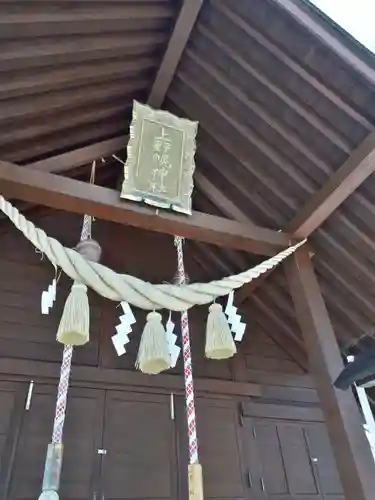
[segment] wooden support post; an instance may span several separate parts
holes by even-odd
[[[333,384],[336,378],[343,368],[343,362],[337,342],[324,302],[309,254],[306,249],[301,248],[291,257],[285,265],[298,320],[302,331],[308,354],[310,370],[313,376],[321,403],[346,498],[350,500],[373,500],[375,496],[375,468],[368,441],[363,428],[359,411],[352,392],[336,390]]]

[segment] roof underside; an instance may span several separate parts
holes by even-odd
[[[133,99],[146,99],[164,52],[178,12],[178,3],[167,0],[28,0],[6,1],[0,0],[0,38],[1,42],[0,63],[0,147],[1,157],[21,164],[48,156],[53,152],[61,152],[82,146],[124,133],[130,118]]]
[[[375,127],[375,58],[303,2],[296,0],[206,0],[163,106],[174,113],[201,122],[197,142],[197,171],[206,179],[194,196],[195,207],[200,210],[226,216],[230,215],[217,191],[225,194],[238,213],[248,217],[256,224],[274,229],[284,228],[309,199]],[[0,36],[2,40],[0,59],[0,158],[23,164],[103,139],[126,133],[133,99],[146,100],[178,11],[178,2],[170,0],[142,1],[110,0],[0,1]],[[364,334],[372,333],[375,320],[375,179],[371,176],[311,238],[315,264],[328,309],[341,345],[347,346]],[[267,331],[275,331],[299,342],[300,334],[284,274],[281,268],[269,276],[245,303],[249,316]],[[205,271],[207,279],[235,272],[257,261],[251,256],[191,242],[190,248]],[[298,5],[313,23],[334,38],[334,44],[314,35],[309,27],[284,7],[283,4]]]
[[[185,115],[200,122],[197,157],[198,168],[206,178],[235,203],[239,209],[258,225],[281,230],[296,215],[313,193],[325,184],[332,173],[340,167],[350,154],[375,127],[375,84],[363,77],[329,47],[319,40],[273,0],[227,0],[208,3],[203,9],[164,105],[176,114]],[[338,336],[345,346],[363,334],[372,332],[375,315],[373,296],[375,291],[375,204],[375,180],[372,176],[310,239],[316,254],[314,260],[326,302]],[[285,278],[281,268],[270,276],[246,302],[254,318],[271,329],[300,336]],[[200,192],[196,199],[200,209],[206,208],[204,201]],[[211,261],[213,275],[224,272]],[[220,199],[211,200],[220,211]],[[337,37],[345,42],[345,38],[338,32]],[[347,46],[351,49],[352,42],[348,39]],[[375,58],[369,61],[375,68]]]

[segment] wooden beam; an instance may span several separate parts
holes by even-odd
[[[148,98],[148,104],[154,108],[159,108],[162,104],[169,87],[171,83],[177,67],[190,36],[192,30],[202,6],[204,0],[184,0],[183,4],[167,47],[165,54]]]
[[[259,254],[272,255],[285,248],[289,245],[289,236],[283,233],[261,228],[250,227],[246,224],[206,214],[195,212],[189,217],[164,211],[158,211],[154,209],[121,200],[118,191],[82,182],[42,171],[22,167],[6,162],[0,162],[0,192],[7,197],[44,205],[53,208],[83,214],[89,214],[97,218],[125,224],[149,230],[173,235],[177,234],[184,237],[222,246],[226,246]]]
[[[312,197],[292,221],[286,226],[285,230],[299,239],[307,238],[315,230],[375,171],[375,132],[372,132],[350,156],[346,162],[335,172],[324,186],[315,194]]]
[[[56,156],[28,164],[27,167],[48,172],[58,172],[60,173],[84,165],[101,158],[105,158],[121,150],[121,149],[125,150],[127,145],[128,136],[124,135],[116,138],[100,142],[83,148],[78,149]]]
[[[343,368],[343,362],[337,342],[308,252],[302,246],[288,261],[285,265],[298,320],[304,337],[308,355],[311,374],[314,378],[324,414],[346,499],[373,500],[375,489],[374,463],[367,438],[363,429],[359,410],[352,392],[336,390],[333,384]]]

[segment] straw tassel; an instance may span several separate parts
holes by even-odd
[[[57,340],[64,345],[81,346],[89,342],[90,315],[90,311],[86,285],[78,282],[74,282],[70,293],[65,304],[57,335]],[[75,249],[89,261],[99,262],[101,255],[101,248],[99,243],[89,237],[91,233],[91,217],[85,215],[82,233],[81,240]]]
[[[162,322],[162,315],[156,312],[152,312],[147,315],[147,321],[141,339],[136,366],[141,372],[148,374],[157,374],[170,368],[170,357],[168,340],[166,332]]]
[[[70,293],[67,299],[61,319],[57,334],[57,340],[64,345],[80,346],[86,344],[89,340],[90,312],[86,286],[78,282],[74,282]]]
[[[220,304],[215,303],[210,306],[207,322],[205,354],[207,358],[217,360],[230,358],[236,353],[237,349],[226,317]]]

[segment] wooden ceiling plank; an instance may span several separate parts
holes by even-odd
[[[0,162],[0,190],[3,195],[20,200],[44,205],[53,208],[83,214],[87,213],[98,218],[171,235],[177,234],[183,237],[221,246],[225,246],[263,255],[272,255],[288,247],[290,239],[289,235],[263,228],[255,228],[246,224],[206,214],[195,212],[189,217],[157,210],[121,200],[118,191],[89,184],[43,171],[22,167],[6,162]]]
[[[140,56],[135,59],[125,59],[118,58],[110,59],[104,64],[100,61],[87,61],[89,62],[60,68],[43,67],[39,69],[36,74],[27,72],[21,76],[10,79],[0,79],[0,95],[1,99],[19,98],[27,95],[63,89],[69,87],[89,85],[94,82],[99,84],[106,81],[113,81],[117,79],[124,81],[128,78],[132,78],[153,72],[157,64],[156,59],[148,55]]]
[[[286,11],[301,25],[305,28],[330,49],[347,64],[363,76],[370,84],[374,85],[375,81],[375,70],[361,58],[352,50],[343,43],[340,38],[331,33],[325,28],[323,23],[318,21],[318,16],[311,15],[312,6],[308,6],[299,0],[272,0],[282,9]]]
[[[369,134],[360,146],[354,151],[343,165],[333,174],[325,185],[317,192],[313,195],[307,203],[292,221],[286,226],[285,230],[293,235],[297,238],[306,238],[322,224],[353,192],[375,171],[375,132]]]
[[[53,157],[32,163],[28,164],[27,167],[32,169],[41,170],[45,172],[58,172],[60,173],[81,166],[90,162],[101,158],[105,158],[121,150],[126,148],[128,136],[115,137],[117,138],[104,141],[82,148],[75,150]]]
[[[226,91],[234,96],[235,100],[239,102],[262,120],[270,129],[274,129],[280,136],[315,165],[319,169],[326,175],[330,173],[328,166],[315,154],[310,145],[306,144],[302,138],[301,140],[291,127],[285,127],[281,120],[271,115],[264,108],[248,97],[248,95],[237,85],[231,82],[230,77],[217,70],[215,66],[203,60],[199,57],[191,50],[187,50],[186,55],[193,61],[195,65],[199,66],[203,73],[207,73],[210,77],[219,83]],[[350,148],[348,144],[343,144],[343,140],[338,140],[339,146],[346,152],[350,152]],[[322,125],[318,131],[325,133]],[[252,69],[253,74],[256,71]]]
[[[237,221],[246,223],[250,225],[252,224],[255,226],[243,212],[223,193],[204,175],[201,171],[197,170],[194,175],[195,183],[197,187],[225,216]]]
[[[239,64],[271,92],[284,102],[313,127],[331,140],[337,147],[344,151],[348,150],[348,141],[345,141],[342,136],[335,131],[334,127],[328,122],[315,113],[307,106],[299,103],[297,99],[291,97],[290,93],[285,91],[277,84],[262,73],[258,71],[241,58],[238,54],[234,54],[235,60]],[[285,64],[289,66],[282,55],[285,53],[279,49],[275,54],[272,49],[272,45],[264,44],[261,38],[257,33],[248,23],[229,9],[223,9],[221,5],[219,9],[223,11],[228,18],[238,26],[250,37],[254,39],[266,49],[272,53]],[[222,48],[229,54],[230,49],[219,41],[214,42],[218,46],[222,45]],[[290,68],[291,72],[294,71],[294,68]]]
[[[50,40],[49,43],[42,39],[35,39],[32,45],[24,44],[24,48],[17,51],[17,57],[14,57],[14,50],[4,48],[0,54],[1,71],[23,70],[24,71],[33,68],[40,68],[56,64],[56,58],[58,58],[60,64],[77,63],[85,63],[96,60],[105,60],[109,58],[119,57],[136,56],[142,57],[148,53],[151,46],[156,52],[165,42],[165,35],[162,31],[161,33],[137,34],[130,35],[122,33],[118,33],[103,35],[99,37],[95,34],[89,38],[87,38],[85,43],[80,43],[67,37],[63,37],[63,40]]]
[[[244,30],[247,35],[253,39],[268,52],[269,52],[291,71],[290,72],[295,74],[336,106],[343,111],[353,120],[360,123],[369,131],[373,130],[373,125],[349,104],[320,80],[315,77],[313,73],[306,70],[305,67],[291,57],[287,52],[283,51],[281,47],[274,43],[252,25],[244,22],[240,22],[240,27]],[[217,8],[220,10],[235,23],[242,19],[224,5],[218,2]],[[304,113],[308,112],[308,108],[302,110]],[[324,122],[321,123],[324,127]]]
[[[166,51],[148,98],[148,104],[154,108],[159,108],[162,104],[166,94],[174,76],[177,67],[189,38],[202,6],[204,0],[184,0],[181,10],[176,22],[175,27],[170,38]]]
[[[297,316],[305,342],[309,360],[310,369],[315,381],[318,394],[320,399],[343,487],[346,498],[354,498],[358,500],[372,500],[375,489],[375,476],[373,472],[373,461],[367,439],[363,430],[361,418],[352,391],[341,391],[335,389],[334,382],[344,366],[336,338],[308,252],[302,246],[285,264],[286,271]]]

